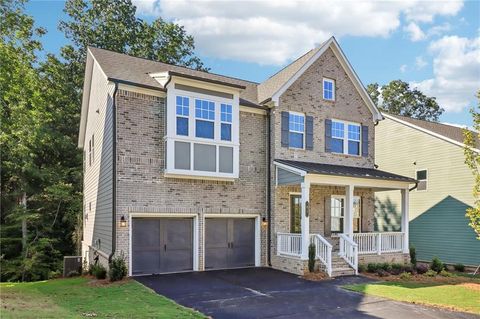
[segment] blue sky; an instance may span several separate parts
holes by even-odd
[[[401,79],[420,89],[428,95],[436,96],[439,103],[446,111],[441,118],[443,122],[467,125],[473,124],[467,108],[476,104],[475,93],[480,87],[480,1],[423,1],[419,0],[399,1],[339,1],[333,2],[326,0],[309,1],[253,0],[231,2],[220,0],[193,1],[177,0],[142,0],[133,2],[138,6],[138,16],[149,21],[159,16],[183,25],[195,37],[198,55],[213,72],[260,82],[267,78],[288,63],[332,35],[336,37],[365,86],[373,82],[384,84],[394,79]],[[45,27],[48,32],[43,39],[45,51],[57,53],[60,47],[68,42],[57,28],[59,21],[66,18],[61,1],[32,1],[27,4],[27,12],[34,17],[38,26]]]

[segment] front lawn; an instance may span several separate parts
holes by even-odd
[[[343,287],[349,290],[373,295],[388,298],[395,300],[442,307],[454,310],[469,312],[480,314],[480,284],[475,282],[451,283],[435,283],[432,279],[431,283],[399,280],[394,281],[366,284],[349,285]]]
[[[0,314],[1,319],[14,318],[79,318],[92,317],[103,318],[107,317],[112,318],[206,318],[202,314],[181,306],[170,300],[157,294],[135,281],[128,280],[111,284],[104,281],[96,281],[85,278],[71,278],[28,283],[4,283],[0,284],[1,309]]]

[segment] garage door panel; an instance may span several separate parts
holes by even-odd
[[[185,249],[192,250],[192,219],[168,219],[161,222],[164,226],[163,225],[165,236],[165,243],[167,246],[167,250],[174,249]]]
[[[132,274],[149,274],[158,273],[161,271],[160,264],[160,254],[159,250],[155,251],[146,251],[136,252],[133,256],[132,265],[133,269]]]
[[[210,269],[227,268],[228,239],[228,219],[206,219],[205,224],[205,269]]]

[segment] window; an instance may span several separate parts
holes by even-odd
[[[427,190],[427,170],[417,170],[416,173],[416,179],[418,180],[417,191],[423,191]]]
[[[303,114],[289,113],[289,147],[304,149],[304,142],[305,122],[305,117]]]
[[[331,196],[331,233],[343,233],[344,229],[344,214],[345,196]],[[353,232],[361,232],[361,198],[357,196],[354,196],[353,203]]]
[[[230,141],[231,141],[231,136],[232,110],[232,105],[226,104],[221,104],[221,140]]]
[[[189,118],[188,120],[189,114],[189,98],[187,97],[177,96],[176,99],[176,134],[179,135],[188,136],[188,130],[189,130],[188,126]]]
[[[360,125],[354,124],[348,124],[348,154],[353,155],[360,155]]]
[[[290,232],[293,233],[300,233],[301,231],[301,195],[291,195],[290,198]]]
[[[339,153],[344,153],[344,123],[340,122],[332,121],[332,137],[331,146],[332,152]]]
[[[323,98],[326,100],[334,101],[335,99],[335,84],[334,80],[324,78],[323,81]]]
[[[215,106],[214,102],[204,100],[196,99],[195,102],[196,131],[196,137],[214,139],[215,110]]]
[[[354,123],[349,123],[341,121],[332,120],[332,130],[331,134],[332,138],[331,143],[331,151],[335,153],[346,154],[352,155],[359,156],[361,151],[361,125]]]

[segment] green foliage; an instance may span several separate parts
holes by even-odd
[[[428,270],[428,271],[424,273],[425,275],[426,276],[431,277],[435,277],[437,274],[437,272],[431,269]]]
[[[376,83],[371,84],[367,86],[367,90],[372,100],[377,106],[381,110],[391,114],[395,114],[424,120],[438,121],[439,117],[444,111],[438,104],[435,97],[428,97],[416,88],[411,89],[408,83],[398,80],[393,80],[388,84],[381,87]],[[382,102],[380,105],[380,99],[381,98]]]
[[[309,259],[308,262],[308,266],[309,272],[314,272],[315,268],[316,249],[315,244],[311,243],[309,246],[308,255]]]
[[[480,154],[473,150],[479,146],[477,142],[480,138],[480,123],[480,113],[473,108],[470,111],[473,118],[473,127],[476,132],[465,129],[463,131],[465,148],[464,146],[465,162],[471,170],[474,177],[474,185],[473,189],[474,203],[473,207],[467,208],[465,216],[469,219],[469,226],[471,226],[476,235],[476,239],[480,240],[480,167]],[[479,107],[480,105],[480,89],[477,93],[477,97],[479,100]]]
[[[436,273],[440,273],[444,268],[444,265],[438,257],[434,257],[432,260],[430,267],[432,270],[438,272]]]
[[[410,246],[409,251],[410,256],[410,260],[411,264],[415,266],[417,264],[416,251],[416,250],[414,246]]]
[[[67,277],[71,278],[72,277],[76,277],[80,276],[80,273],[77,271],[70,271],[67,275]]]
[[[412,274],[408,272],[404,272],[400,274],[400,279],[405,280],[410,280],[412,278]]]
[[[454,267],[455,271],[462,272],[466,271],[465,270],[465,265],[461,264],[462,263],[458,263],[454,265]]]
[[[441,270],[439,274],[441,275],[439,276],[448,277],[452,277],[453,275],[453,274],[444,269],[442,270]]]
[[[100,279],[105,279],[107,275],[107,271],[105,267],[102,264],[98,263],[98,264],[94,266],[92,270],[92,273],[97,279],[102,280]]]
[[[405,265],[397,263],[393,263],[392,265],[391,263],[391,268],[390,273],[394,275],[398,275],[405,271]]]
[[[376,274],[380,277],[386,277],[390,275],[391,274],[387,271],[381,268],[379,268],[378,270],[377,268]]]
[[[121,254],[120,256],[113,258],[109,268],[109,278],[111,282],[121,280],[125,277],[127,276],[127,268],[124,256]]]
[[[367,271],[370,273],[375,273],[379,268],[379,264],[375,263],[368,263],[367,266]]]
[[[359,264],[358,266],[358,270],[360,273],[364,273],[367,272],[367,266],[364,264]]]
[[[425,264],[420,264],[416,266],[416,270],[418,274],[424,274],[429,270],[429,266]]]

